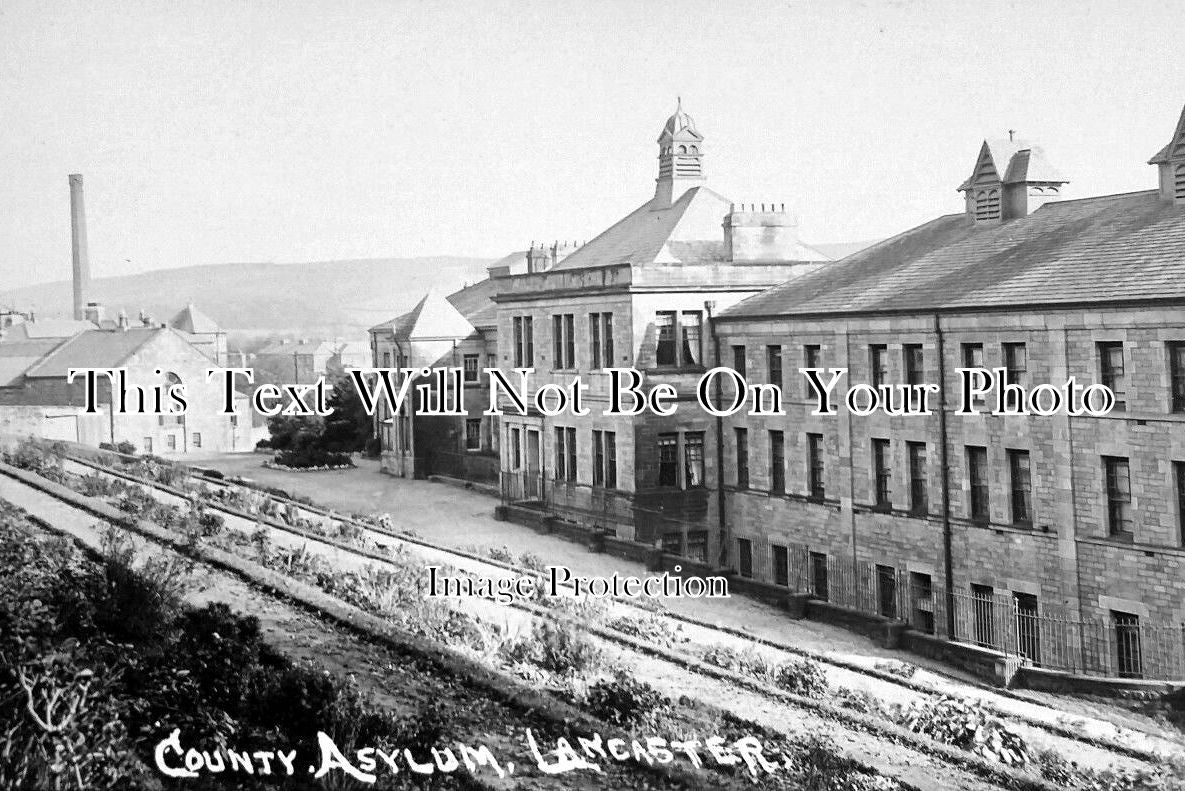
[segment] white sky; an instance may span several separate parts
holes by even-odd
[[[536,239],[587,239],[650,196],[656,169],[656,137],[678,94],[706,137],[708,184],[739,202],[787,202],[800,214],[803,239],[821,243],[884,237],[961,206],[955,188],[970,171],[980,140],[1012,129],[1044,146],[1053,164],[1072,178],[1072,196],[1152,188],[1155,174],[1145,161],[1167,142],[1185,99],[1185,4],[1157,2],[649,2],[344,2],[57,2],[0,0],[0,288],[70,277],[67,173],[85,174],[92,271],[98,276],[193,264],[446,254],[498,256]]]

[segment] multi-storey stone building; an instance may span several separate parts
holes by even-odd
[[[483,288],[464,289],[448,299],[430,292],[406,313],[369,329],[375,366],[385,368],[453,368],[461,370],[465,413],[459,416],[434,416],[422,414],[426,406],[412,396],[403,410],[396,415],[381,401],[375,416],[382,471],[402,477],[423,477],[436,474],[492,483],[498,480],[497,452],[498,434],[496,418],[482,414],[489,402],[484,369],[495,366],[497,340],[491,330],[493,312]],[[451,300],[455,300],[473,319],[467,318]],[[433,380],[416,376],[416,385]],[[444,407],[456,407],[452,399]],[[491,318],[480,317],[484,310]]]
[[[739,575],[813,594],[817,598],[914,624],[918,630],[1025,657],[1034,665],[1128,676],[1181,674],[1185,626],[1185,113],[1167,146],[1151,160],[1160,170],[1156,190],[1073,200],[1060,199],[1065,182],[1038,148],[1017,141],[985,142],[965,184],[966,211],[942,216],[815,272],[757,295],[723,312],[713,323],[725,359],[741,361],[752,383],[775,381],[785,387],[785,416],[756,417],[742,413],[723,419],[722,540],[729,566]],[[1011,381],[1026,385],[1100,382],[1115,390],[1118,405],[1107,416],[958,414],[959,368],[1003,368]],[[851,384],[942,383],[944,396],[930,398],[931,415],[853,415],[840,403],[837,415],[814,415],[802,367],[846,368],[838,393]],[[980,410],[996,408],[992,392]]]
[[[555,256],[531,257],[527,272],[498,278],[491,297],[496,305],[497,365],[513,379],[512,369],[533,368],[531,391],[550,383],[567,387],[578,377],[587,388],[583,403],[589,414],[548,417],[532,406],[525,416],[509,410],[501,419],[501,466],[504,495],[515,502],[541,502],[568,520],[602,528],[623,539],[662,543],[681,554],[705,557],[719,514],[713,481],[720,461],[711,418],[688,402],[673,415],[604,416],[610,393],[606,367],[632,367],[641,372],[643,390],[662,382],[675,386],[681,401],[692,401],[697,380],[718,359],[707,330],[714,315],[744,298],[822,266],[830,259],[798,239],[795,219],[778,204],[739,206],[705,186],[703,137],[681,106],[666,122],[659,137],[659,167],[654,194],[631,213],[559,261]]]

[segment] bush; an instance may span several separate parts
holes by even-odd
[[[689,638],[683,634],[681,626],[672,626],[670,621],[651,614],[638,619],[628,616],[618,616],[608,623],[609,627],[631,636],[637,637],[650,643],[667,647],[689,642]]]
[[[380,437],[371,437],[366,443],[363,449],[364,455],[369,458],[378,458],[381,454],[382,446]]]
[[[970,699],[960,700],[947,696],[915,703],[908,708],[901,710],[896,718],[899,724],[936,740],[1012,766],[1023,766],[1030,761],[1029,751],[1023,738],[1000,720],[990,714],[981,702]]]
[[[557,624],[547,620],[542,620],[535,624],[533,635],[506,642],[499,648],[503,658],[512,663],[527,662],[548,671],[561,674],[576,674],[598,669],[604,662],[605,658],[600,648],[596,646],[586,634],[573,626]]]
[[[614,725],[625,727],[641,725],[654,729],[658,729],[660,717],[670,709],[671,701],[647,683],[633,678],[622,672],[609,679],[601,679],[589,688],[586,703],[590,713]]]
[[[506,546],[501,547],[489,547],[487,550],[487,556],[493,560],[509,564],[514,563],[514,555]]]
[[[271,439],[266,438],[259,440],[254,447],[258,450],[272,449],[273,445]]]
[[[286,450],[276,454],[273,460],[275,464],[292,468],[304,469],[318,467],[354,467],[353,461],[349,456],[341,453],[330,452],[317,448],[310,447],[297,450]]]
[[[816,698],[822,697],[828,690],[826,676],[821,664],[810,658],[786,661],[776,666],[773,672],[773,682],[780,688],[789,692],[807,697]]]
[[[229,743],[249,751],[281,743],[300,744],[300,764],[316,759],[314,732],[324,729],[347,755],[362,744],[439,745],[448,718],[434,707],[404,722],[372,709],[353,682],[339,680],[316,666],[292,663],[262,642],[258,622],[217,603],[200,610],[184,610],[179,603],[180,560],[135,562],[129,545],[114,534],[105,535],[103,564],[89,561],[68,541],[35,541],[20,529],[18,510],[0,511],[0,631],[7,647],[0,654],[0,788],[75,789],[146,791],[162,788],[160,776],[149,769],[160,736],[180,727],[189,742],[206,749]],[[233,785],[245,791],[275,787],[267,779],[241,778]],[[30,707],[45,724],[29,716]]]

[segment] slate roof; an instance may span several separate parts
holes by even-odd
[[[710,212],[718,215],[715,230],[711,237],[704,236],[702,232],[692,234],[699,238],[723,238],[720,224],[732,204],[727,199],[706,187],[694,187],[689,189],[668,207],[655,209],[656,199],[649,200],[560,262],[555,270],[563,270],[628,263],[643,264],[656,262],[670,240],[691,241],[686,237],[691,228],[681,228],[685,219],[691,220],[697,213]]]
[[[454,292],[447,297],[448,301],[475,327],[491,327],[496,325],[497,311],[497,306],[492,300],[492,296],[497,293],[498,285],[495,279],[488,278]]]
[[[94,367],[119,367],[132,355],[160,333],[172,330],[158,327],[134,327],[123,331],[92,329],[77,335],[63,343],[38,363],[26,371],[25,375],[30,378],[49,377],[65,377],[70,368]]]
[[[96,325],[89,321],[68,319],[39,319],[20,323],[4,329],[4,335],[0,342],[5,342],[10,339],[56,339],[60,340],[71,337],[84,331],[94,329]]]
[[[191,302],[169,321],[171,327],[193,334],[213,334],[220,333],[221,329],[214,320],[197,309]]]
[[[41,360],[64,341],[59,338],[32,339],[6,340],[0,344],[0,387],[16,384],[26,371]]]
[[[1045,204],[1029,216],[995,225],[976,226],[961,213],[940,217],[826,267],[746,299],[721,314],[721,318],[858,313],[888,311],[915,312],[939,310],[1185,298],[1185,209],[1162,202],[1156,190]]]
[[[412,310],[389,321],[375,326],[371,330],[390,330],[399,338],[412,340],[423,339],[464,338],[474,333],[474,327],[448,300],[434,292],[429,292],[416,305]]]

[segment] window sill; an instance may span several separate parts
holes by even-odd
[[[643,373],[649,375],[662,375],[691,373],[702,374],[708,370],[704,365],[697,364],[695,365],[669,365],[655,366],[644,370]]]

